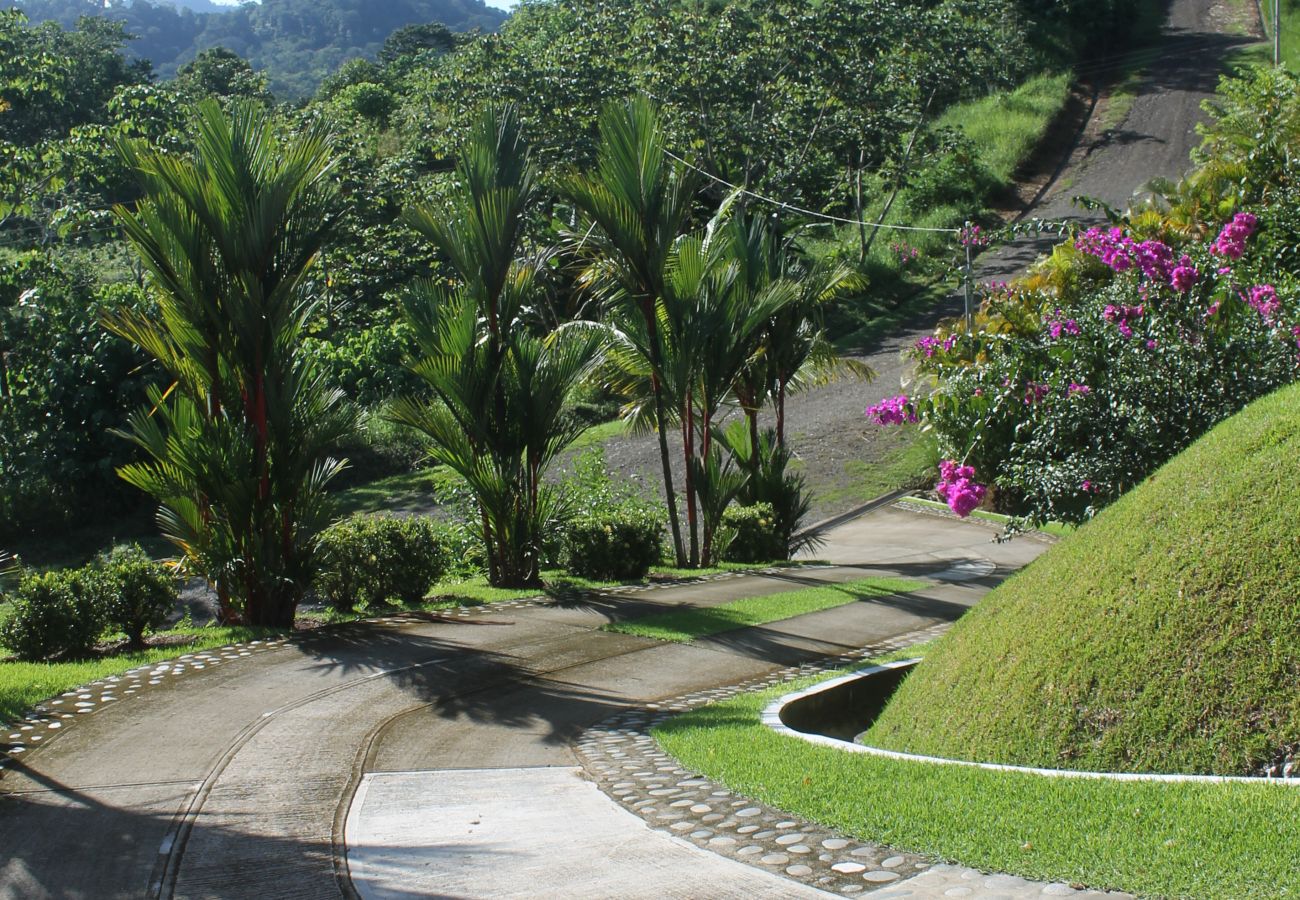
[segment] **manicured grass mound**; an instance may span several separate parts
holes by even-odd
[[[996,590],[965,616],[906,681],[865,740],[877,747],[1012,764],[1125,771],[1256,774],[1293,754],[1300,758],[1300,440],[1300,385],[1266,397],[1217,427],[1092,521]]]

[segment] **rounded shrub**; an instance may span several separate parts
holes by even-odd
[[[356,515],[333,525],[320,535],[320,566],[315,582],[316,592],[337,611],[348,612],[359,606],[379,606],[394,600],[407,604],[419,603],[446,569],[446,557],[436,524],[426,517],[397,518],[377,515]]]
[[[178,597],[177,580],[165,564],[155,561],[139,546],[134,544],[117,547],[97,561],[94,582],[97,587],[98,601],[109,624],[126,634],[133,649],[144,646],[144,632],[158,628],[175,608]]]
[[[721,540],[724,547],[723,558],[733,562],[749,563],[785,559],[788,555],[787,542],[771,504],[766,502],[743,506],[732,506],[723,513]]]
[[[603,580],[635,580],[643,578],[653,566],[660,562],[664,523],[648,509],[630,505],[580,517],[571,522],[565,535],[565,555],[569,572],[582,577]]]
[[[12,613],[0,628],[0,641],[23,660],[41,660],[56,657],[74,657],[88,655],[103,632],[106,623],[102,601],[101,573],[92,567],[81,569],[23,575],[11,599]]]

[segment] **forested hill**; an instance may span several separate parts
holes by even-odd
[[[266,72],[272,90],[283,98],[310,96],[322,79],[348,59],[360,56],[373,58],[387,37],[401,26],[437,22],[454,31],[496,31],[507,15],[480,0],[270,0],[223,8],[202,0],[187,0],[183,3],[113,0],[0,0],[0,8],[20,8],[33,23],[53,20],[70,29],[82,15],[102,16],[122,22],[127,32],[137,38],[129,44],[129,51],[152,62],[159,75],[168,78],[203,49],[220,46],[230,49]]]

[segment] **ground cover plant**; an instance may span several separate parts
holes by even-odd
[[[866,739],[892,749],[978,760],[1062,768],[1245,775],[1280,772],[1294,762],[1300,742],[1300,699],[1293,687],[1300,667],[1300,613],[1294,600],[1300,565],[1292,512],[1300,501],[1294,466],[1300,455],[1300,386],[1291,386],[1255,403],[1220,425],[1098,516],[994,591],[961,620],[904,684]]]
[[[1030,878],[1154,896],[1191,896],[1213,900],[1290,897],[1300,892],[1300,790],[1273,784],[1159,784],[1060,779],[900,761],[838,751],[776,733],[761,724],[759,714],[773,699],[816,681],[810,679],[704,706],[655,727],[653,736],[685,767],[721,782],[729,789],[854,836],[987,871],[1007,872]]]
[[[604,626],[602,630],[637,635],[666,641],[687,642],[717,633],[779,621],[812,612],[916,590],[925,586],[922,582],[895,578],[868,578],[834,585],[739,599],[718,606],[682,609]]]

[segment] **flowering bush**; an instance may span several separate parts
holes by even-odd
[[[1240,212],[1212,228],[1204,241],[1175,247],[1158,235],[1139,235],[1117,228],[1089,229],[1059,249],[1051,265],[1068,270],[1061,288],[1032,280],[990,290],[973,333],[955,332],[921,340],[913,350],[924,388],[868,408],[868,418],[883,425],[922,420],[937,433],[941,451],[952,460],[943,464],[939,493],[959,515],[984,500],[984,488],[973,481],[975,470],[997,487],[998,508],[1038,520],[1080,521],[1142,479],[1211,426],[1251,401],[1300,375],[1300,295],[1294,278],[1252,249],[1269,224],[1267,213]]]

